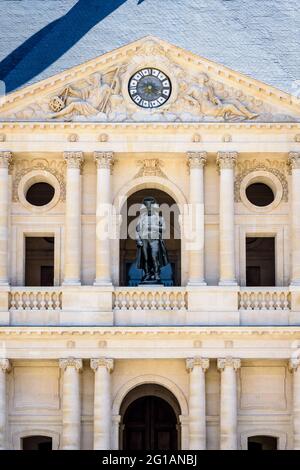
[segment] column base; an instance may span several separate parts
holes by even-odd
[[[219,281],[218,285],[221,286],[238,286],[238,284],[236,280],[222,280],[220,281]]]
[[[188,281],[187,286],[207,286],[207,283],[205,281],[201,280],[197,281],[196,280],[194,281]]]
[[[62,284],[62,286],[81,286],[81,282],[76,280],[64,280]]]
[[[96,287],[108,287],[113,285],[111,280],[95,280],[93,284]]]

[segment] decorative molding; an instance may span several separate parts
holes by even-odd
[[[73,133],[73,134],[68,135],[68,141],[71,142],[75,142],[79,141],[79,137],[78,134]]]
[[[257,171],[265,171],[270,173],[277,177],[280,182],[282,186],[282,199],[284,202],[288,202],[288,195],[289,191],[287,178],[288,170],[288,165],[286,161],[280,160],[273,160],[267,159],[262,161],[255,159],[249,160],[238,161],[236,167],[236,175],[234,187],[234,194],[235,202],[241,202],[240,188],[243,180],[250,174]]]
[[[94,152],[94,160],[96,163],[97,169],[108,169],[112,172],[115,161],[114,158],[114,153],[110,151],[102,152],[98,151]]]
[[[223,370],[227,367],[231,367],[235,369],[233,370],[238,370],[241,366],[241,360],[237,358],[229,357],[225,357],[227,358],[218,358],[217,363],[217,368],[222,371]]]
[[[288,367],[290,372],[295,372],[297,371],[300,364],[300,358],[291,358],[289,361]]]
[[[63,153],[63,157],[67,164],[67,168],[73,169],[77,169],[81,170],[84,160],[83,152],[79,151],[66,151]]]
[[[188,372],[190,372],[196,367],[201,367],[204,373],[209,367],[209,360],[208,358],[194,357],[195,358],[190,358],[186,359],[186,368]]]
[[[78,371],[82,369],[82,359],[68,358],[64,358],[66,359],[60,359],[59,362],[59,367],[65,371],[67,367],[74,367]]]
[[[156,176],[160,177],[167,178],[167,177],[163,171],[161,170],[161,166],[163,166],[163,164],[160,160],[155,158],[156,159],[146,159],[138,161],[137,164],[141,166],[141,168],[134,178],[138,178],[146,176]]]
[[[114,360],[110,358],[98,358],[96,359],[91,359],[90,361],[90,365],[91,369],[95,372],[101,367],[105,367],[110,374],[113,371],[114,367]]]
[[[289,164],[291,169],[300,169],[300,152],[291,152],[289,153],[288,162]]]
[[[11,369],[11,365],[9,360],[7,359],[0,359],[0,370],[2,370],[4,372],[9,372]]]
[[[101,142],[106,142],[110,139],[109,138],[108,134],[104,133],[102,133],[99,135],[99,139],[97,139]]]
[[[19,202],[18,189],[21,179],[29,173],[35,171],[47,172],[56,178],[59,184],[60,188],[60,201],[63,202],[65,201],[66,190],[64,172],[65,162],[61,160],[54,160],[48,161],[47,159],[38,158],[30,160],[28,159],[19,160],[15,160],[13,166],[14,174],[13,178],[12,193],[12,202]]]
[[[0,136],[0,142],[4,142],[6,139],[6,135],[3,133],[1,133]]]
[[[201,151],[203,152],[189,152],[187,153],[188,163],[189,169],[203,169],[207,161],[207,152]]]
[[[217,155],[216,163],[219,169],[219,170],[226,169],[233,169],[235,168],[238,156],[238,152],[232,151],[228,151],[230,152],[218,152]]]
[[[13,157],[12,152],[8,151],[0,151],[0,168],[5,168],[9,170],[11,168],[13,161]]]

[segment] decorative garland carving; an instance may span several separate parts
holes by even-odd
[[[158,159],[143,159],[145,160],[138,161],[137,164],[141,166],[141,168],[135,176],[135,178],[137,178],[147,176],[157,176],[167,178],[166,174],[161,170],[162,162]]]
[[[256,159],[251,160],[238,161],[236,166],[237,172],[235,180],[235,184],[234,191],[235,202],[241,202],[240,189],[241,184],[244,178],[249,174],[256,171],[265,171],[271,173],[277,177],[282,184],[283,194],[282,200],[285,202],[288,202],[288,182],[286,177],[288,174],[288,165],[286,161],[271,160],[267,159],[263,161],[260,161]]]
[[[38,158],[31,160],[24,159],[14,162],[14,173],[13,177],[12,200],[14,202],[19,202],[18,193],[18,187],[21,180],[26,174],[32,171],[36,170],[45,171],[51,174],[56,178],[59,183],[60,187],[60,201],[63,202],[65,201],[66,190],[65,183],[64,172],[65,162],[62,160],[57,161],[55,160],[48,161],[47,159]]]

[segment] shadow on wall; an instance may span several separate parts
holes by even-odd
[[[128,0],[79,0],[65,15],[49,24],[29,38],[2,61],[0,63],[0,80],[4,81],[7,93],[12,91],[21,86],[42,72],[57,60],[84,36],[88,31]],[[137,4],[141,4],[145,0],[139,0]]]

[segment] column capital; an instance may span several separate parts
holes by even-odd
[[[82,369],[82,359],[70,358],[59,359],[59,367],[61,368],[65,371],[68,367],[73,367],[77,370],[80,371],[78,370]]]
[[[103,152],[99,151],[95,151],[94,154],[94,159],[96,163],[97,168],[100,169],[108,169],[112,170],[114,163],[114,152],[110,151],[105,151]]]
[[[217,363],[217,365],[218,369],[222,371],[223,370],[227,367],[231,367],[235,370],[239,369],[241,366],[241,361],[239,358],[227,357],[225,358],[218,358]]]
[[[199,168],[204,168],[205,165],[207,161],[207,152],[204,151],[200,152],[188,151],[190,152],[187,152],[188,165],[190,169]]]
[[[291,169],[300,169],[300,152],[289,152],[288,160],[288,164],[289,164]]]
[[[6,359],[0,359],[0,370],[4,371],[2,372],[7,372],[11,369],[11,365],[9,360],[5,358]]]
[[[13,155],[11,151],[0,151],[0,168],[5,168],[9,169],[12,163],[13,159]]]
[[[300,358],[290,358],[288,366],[289,366],[289,368],[290,372],[294,372],[297,371],[298,368],[300,364]]]
[[[219,170],[224,169],[234,169],[236,164],[236,161],[238,157],[238,152],[234,151],[230,151],[226,152],[218,152],[216,162],[219,169]]]
[[[84,160],[84,157],[83,152],[79,151],[66,151],[63,153],[63,157],[64,159],[67,163],[67,167],[69,168],[73,168],[81,170],[82,165]]]
[[[110,374],[113,370],[114,366],[114,360],[110,358],[96,358],[90,360],[90,366],[94,371],[95,372],[101,367],[105,367]]]
[[[186,368],[188,372],[190,372],[196,367],[201,367],[204,373],[209,367],[209,359],[207,358],[195,357],[193,358],[187,358],[186,361]]]

